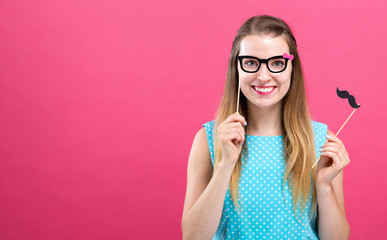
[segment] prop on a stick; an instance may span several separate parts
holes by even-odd
[[[238,78],[238,92],[237,103],[236,112],[234,113],[239,114],[239,107],[240,91],[240,75]],[[293,60],[294,59],[294,55],[290,54],[288,55],[287,53],[283,53],[282,57],[285,59]],[[260,60],[259,64],[261,64],[261,61],[267,64],[270,64],[266,61],[268,60],[262,59],[264,60]],[[277,57],[273,57],[270,59],[276,58],[281,56],[275,56]],[[287,61],[286,62],[287,64]],[[258,68],[259,70],[259,67]]]
[[[350,115],[344,123],[339,130],[335,135],[336,136],[338,135],[344,126],[356,110],[356,109],[360,107],[360,104],[357,104],[355,98],[346,91],[345,90],[341,91],[337,88],[336,92],[339,97],[345,99],[347,98],[350,105],[354,109]],[[319,161],[321,157],[321,154],[320,156],[317,160],[312,167],[313,168]]]

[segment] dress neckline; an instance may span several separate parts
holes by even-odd
[[[281,138],[284,136],[282,135],[268,136],[264,136],[254,135],[246,135],[244,136],[259,138]]]

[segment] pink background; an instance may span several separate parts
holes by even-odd
[[[338,136],[344,142],[352,162],[345,168],[344,183],[346,210],[351,229],[351,239],[387,239],[384,220],[387,213],[385,188],[386,182],[386,114],[385,97],[387,60],[386,1],[284,1],[182,1],[178,0],[160,1],[84,1],[72,0],[50,1],[30,1],[2,0],[0,7],[0,239],[181,239],[181,220],[186,184],[187,161],[194,136],[204,123],[213,119],[222,92],[232,40],[239,26],[252,15],[268,14],[280,17],[289,23],[297,39],[308,87],[308,96],[313,120],[326,123],[335,133],[352,111],[346,100],[337,98],[335,88],[347,89],[362,104]]]

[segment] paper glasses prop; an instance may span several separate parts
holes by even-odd
[[[354,109],[350,115],[344,123],[339,130],[335,135],[336,137],[340,132],[341,130],[353,114],[356,110],[356,109],[360,107],[360,104],[357,104],[355,98],[346,91],[345,90],[341,91],[337,88],[336,92],[339,97],[344,99],[347,98],[350,105]],[[321,154],[320,156],[317,160],[312,167],[313,168],[319,161],[321,157]]]
[[[238,95],[237,99],[236,114],[239,114],[239,108],[240,90],[240,75],[238,78]],[[288,60],[293,60],[294,58],[294,56],[290,54],[289,56],[287,53],[284,53],[282,56],[284,59],[288,59],[285,62],[284,69],[282,71],[286,69],[287,64],[286,64]],[[268,59],[259,59],[259,63],[258,68],[259,69],[260,64],[265,63],[268,65],[270,63],[268,62],[270,59],[281,58],[281,56],[276,56]],[[241,67],[243,70],[242,66]]]

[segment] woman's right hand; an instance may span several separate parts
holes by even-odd
[[[245,141],[245,129],[244,131],[245,118],[238,113],[232,114],[223,122],[217,127],[218,135],[220,141],[221,147],[222,157],[222,161],[224,161],[224,164],[230,165],[234,167],[237,161],[241,151],[243,142]]]

